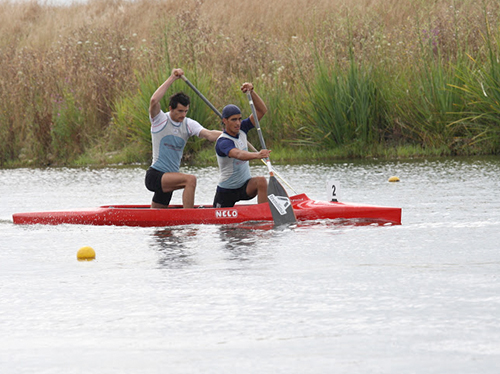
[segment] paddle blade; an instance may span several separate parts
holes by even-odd
[[[275,225],[279,225],[295,223],[296,219],[291,202],[286,191],[283,187],[273,175],[271,175],[269,180],[268,191],[268,199],[270,208]]]

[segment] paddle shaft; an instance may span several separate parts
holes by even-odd
[[[214,111],[221,119],[222,117],[222,115],[211,103],[192,83],[184,76],[186,75],[181,75],[181,79],[183,79],[190,88],[197,93],[200,98]]]
[[[250,91],[247,91],[246,93],[254,118],[255,125],[258,132],[260,142],[263,149],[267,149],[262,133],[260,126],[259,120],[257,115],[254,103]]]
[[[294,189],[273,167],[273,172],[277,177],[281,179],[281,181],[287,185],[297,196],[298,193]],[[250,149],[255,152],[259,152],[258,151],[251,143],[247,141],[247,143]],[[261,159],[262,163],[263,162],[267,167],[268,165],[264,159]]]
[[[265,143],[262,133],[258,117],[256,111],[254,103],[250,91],[247,91],[246,93],[252,112],[254,118],[255,126],[257,130],[262,149],[267,149]],[[272,172],[271,164],[269,158],[265,160],[269,170],[270,174],[273,175],[273,170]]]

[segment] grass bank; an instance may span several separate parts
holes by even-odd
[[[271,3],[257,1],[203,0],[164,1],[160,0],[115,1],[91,0],[84,4],[53,6],[31,2],[21,3],[0,0],[0,166],[105,164],[110,163],[148,163],[151,156],[147,108],[150,96],[176,66],[183,68],[189,78],[218,109],[231,102],[239,105],[249,114],[248,104],[238,88],[241,83],[251,80],[270,109],[262,121],[263,133],[274,159],[286,162],[316,161],[341,158],[492,154],[500,154],[500,6],[498,1],[362,0],[317,0],[313,5],[307,0],[277,0]],[[174,89],[190,93],[193,101],[189,115],[210,128],[219,128],[219,118],[182,82],[176,82]],[[186,152],[186,162],[214,164],[213,144],[191,140]],[[256,147],[259,143],[256,136],[250,139]]]

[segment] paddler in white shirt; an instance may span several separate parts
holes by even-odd
[[[187,117],[190,104],[190,97],[181,92],[171,95],[169,103],[169,111],[166,113],[162,111],[160,102],[173,82],[181,77],[184,73],[182,69],[175,68],[167,79],[155,92],[151,97],[149,109],[149,116],[151,124],[151,130],[153,157],[152,164],[146,173],[145,184],[148,189],[154,193],[150,208],[168,208],[174,190],[183,189],[182,201],[184,208],[194,208],[196,181],[196,176],[179,172],[183,151],[187,141],[192,136],[197,136],[213,142],[223,133],[217,130],[208,130],[195,120]]]

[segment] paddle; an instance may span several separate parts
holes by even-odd
[[[214,112],[216,114],[221,118],[222,118],[222,114],[218,111],[206,97],[191,83],[185,75],[181,75],[181,79],[183,79],[188,86],[211,108]],[[274,174],[280,178],[296,195],[297,193],[284,178],[279,175],[277,171],[273,169]],[[254,151],[257,151],[253,145],[249,142],[247,142],[249,147],[250,148]],[[268,166],[269,169],[270,165],[271,164],[267,164],[265,160],[261,160],[264,164]]]
[[[298,193],[294,189],[271,165],[267,164],[265,160],[261,159],[262,162],[267,166],[272,168],[272,172],[284,183],[297,195]],[[256,148],[249,142],[247,140],[247,144],[252,151],[257,152],[258,152]]]
[[[265,159],[270,175],[267,193],[268,195],[268,200],[272,215],[275,225],[279,225],[295,223],[296,219],[291,202],[285,190],[276,178],[269,158]],[[260,142],[263,149],[267,149],[265,143],[260,126],[259,121],[250,91],[246,92],[253,116],[256,128],[258,132]]]
[[[217,114],[221,119],[222,117],[222,115],[209,101],[190,81],[184,76],[186,75],[181,75],[181,79],[183,79],[190,88],[197,93],[200,98]]]

